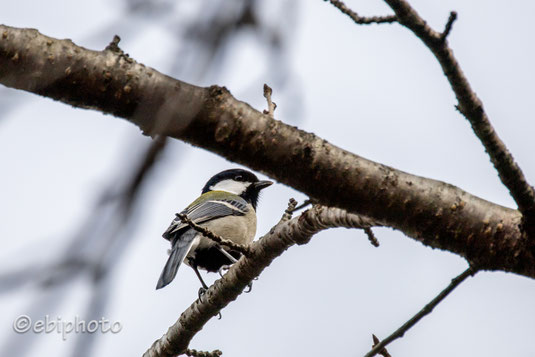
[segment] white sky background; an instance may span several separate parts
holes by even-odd
[[[295,105],[275,87],[276,118],[314,133],[351,152],[408,172],[449,182],[485,199],[514,208],[514,204],[465,119],[454,110],[455,98],[436,60],[417,38],[399,25],[357,26],[324,1],[300,1],[290,52],[292,79],[303,93],[301,118],[292,117]],[[221,349],[225,356],[333,355],[360,356],[370,349],[372,332],[382,338],[398,327],[467,267],[465,261],[450,253],[430,249],[389,229],[375,229],[381,248],[372,248],[362,231],[339,229],[320,233],[306,246],[292,248],[270,266],[254,284],[252,293],[244,295],[224,310],[222,320],[211,320],[193,341],[190,347],[203,350]],[[0,205],[2,248],[0,255],[0,272],[55,257],[78,227],[106,183],[124,168],[115,166],[122,157],[131,158],[124,145],[131,142],[133,152],[143,140],[138,129],[125,121],[95,112],[75,109],[32,94],[2,89],[0,104],[20,103],[0,120]],[[120,334],[99,336],[94,356],[141,355],[178,317],[196,297],[199,284],[192,270],[182,266],[175,281],[167,289],[153,290],[167,256],[168,243],[160,237],[175,214],[197,197],[205,181],[214,173],[236,165],[203,150],[173,140],[145,193],[140,225],[114,273],[106,318],[123,323]],[[535,165],[533,161],[535,124],[532,104],[534,99],[535,25],[532,20],[535,4],[528,1],[410,1],[433,28],[442,30],[451,9],[460,14],[449,40],[464,71],[483,103],[495,128],[510,149],[530,182],[535,183]],[[535,283],[530,279],[509,274],[484,272],[468,280],[432,313],[388,349],[392,356],[534,356]],[[113,23],[122,16],[121,2],[18,1],[3,2],[0,23],[17,27],[32,27],[52,37],[73,39],[75,43],[93,49],[103,49],[115,34]],[[272,82],[278,68],[265,69],[266,55],[246,34],[228,50],[221,73],[197,84],[224,84],[237,97],[263,110],[262,84]],[[121,18],[130,27],[131,35],[118,33],[122,37],[121,48],[138,61],[166,73],[172,60],[168,58],[173,39],[166,26],[173,16],[191,20],[194,6],[179,6],[164,19]],[[12,329],[13,318],[25,312],[37,289],[29,287],[0,296],[0,348],[17,336]],[[305,196],[279,184],[268,189],[260,203],[258,235],[263,234],[279,219],[290,196],[302,201]],[[49,314],[68,320],[84,313],[88,294],[87,283],[81,278],[64,297],[66,302]],[[71,334],[65,342],[56,334],[40,336],[30,355],[70,355],[76,337]],[[348,1],[350,7],[361,14],[374,15],[391,13],[380,0]],[[20,344],[30,336],[21,335]]]

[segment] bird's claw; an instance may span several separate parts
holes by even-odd
[[[200,287],[198,293],[198,295],[199,301],[203,302],[202,301],[202,297],[206,292],[208,290],[203,287]]]
[[[224,265],[219,268],[218,272],[221,277],[223,277],[224,273],[225,270],[229,270],[230,268],[230,266],[228,265]]]

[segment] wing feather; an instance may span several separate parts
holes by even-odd
[[[195,223],[200,224],[214,219],[236,214],[238,216],[245,215],[249,210],[247,202],[239,196],[235,195],[222,199],[214,195],[208,195],[211,193],[207,193],[202,196],[181,213],[186,215]],[[188,227],[188,225],[183,223],[178,216],[171,223],[168,229],[164,232],[163,237],[169,240],[178,233]]]

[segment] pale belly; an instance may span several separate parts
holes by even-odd
[[[250,210],[246,217],[240,216],[225,217],[224,219],[217,219],[201,225],[220,237],[230,240],[238,244],[246,245],[252,242],[256,233],[256,215],[254,210]],[[206,250],[212,248],[216,243],[210,239],[198,234],[194,240],[190,249],[184,261],[189,266],[188,258],[195,259],[196,252],[200,250]],[[229,250],[225,246],[224,249]]]

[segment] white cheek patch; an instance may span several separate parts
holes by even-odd
[[[252,183],[246,182],[239,182],[234,180],[228,179],[220,182],[214,185],[210,186],[210,190],[217,191],[224,191],[232,193],[238,195],[242,194],[250,185]]]

